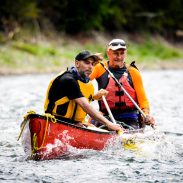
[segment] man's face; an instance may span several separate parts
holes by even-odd
[[[89,76],[92,72],[93,68],[96,63],[96,62],[93,57],[89,57],[88,59],[84,60],[77,61],[75,62],[76,66],[77,69],[80,75],[84,75],[83,74],[88,77],[89,77]]]
[[[107,56],[109,60],[109,63],[110,67],[115,68],[122,68],[124,64],[124,61],[126,57],[126,50],[124,49],[113,50],[109,49],[108,51],[107,49]]]

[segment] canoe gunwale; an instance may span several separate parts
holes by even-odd
[[[101,131],[97,130],[97,127],[96,130],[90,129],[83,127],[78,126],[74,124],[72,124],[70,123],[56,118],[56,123],[62,124],[68,126],[73,127],[71,128],[75,128],[85,131],[87,131],[100,134],[106,134],[113,135],[118,134],[114,131]],[[36,118],[40,118],[46,120],[47,120],[47,117],[39,114],[29,114],[28,119],[28,120]]]

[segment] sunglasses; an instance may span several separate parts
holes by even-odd
[[[108,45],[111,46],[118,46],[118,45],[122,46],[126,46],[125,43],[119,42],[114,42]]]

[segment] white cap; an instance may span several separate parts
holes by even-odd
[[[126,49],[126,44],[124,40],[120,39],[113,39],[113,40],[109,42],[107,49],[109,50],[110,49],[115,50],[122,49]]]

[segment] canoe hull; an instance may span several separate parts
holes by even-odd
[[[77,126],[63,121],[57,120],[56,122],[52,122],[52,120],[48,119],[43,116],[35,114],[28,115],[28,126],[30,131],[31,147],[31,155],[32,159],[36,160],[40,160],[57,158],[64,155],[68,152],[68,147],[71,146],[80,149],[84,149],[103,150],[109,141],[111,139],[116,137],[118,135],[114,132],[106,131],[105,130],[89,129]]]

